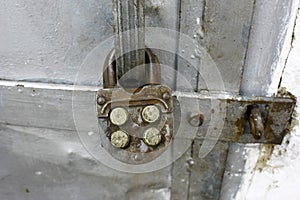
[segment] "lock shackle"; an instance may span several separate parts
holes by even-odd
[[[116,68],[115,54],[115,50],[113,49],[109,54],[106,59],[104,64],[103,71],[103,75],[102,73],[103,79],[103,88],[112,88],[116,87],[117,83]]]
[[[158,60],[157,56],[153,53],[151,49],[147,48],[145,50],[146,65],[145,63],[145,77],[137,77],[138,79],[143,80],[146,78],[143,85],[160,85],[161,83],[161,67]],[[103,88],[114,88],[117,86],[118,82],[118,76],[116,68],[116,65],[115,50],[113,49],[106,58],[103,69]]]

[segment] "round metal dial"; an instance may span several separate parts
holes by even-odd
[[[157,106],[151,105],[150,106],[146,106],[143,110],[142,112],[142,116],[143,120],[149,123],[153,123],[157,121],[160,117],[160,111]]]
[[[128,119],[128,113],[126,109],[119,107],[120,108],[116,108],[111,111],[110,115],[110,119],[111,123],[115,125],[120,126],[126,123]]]
[[[144,142],[149,145],[151,146],[155,146],[159,144],[161,142],[162,138],[160,131],[156,128],[154,127],[150,127],[152,128],[147,129],[144,134]]]
[[[124,148],[128,145],[130,141],[130,136],[125,132],[120,130],[118,131],[117,131],[111,134],[111,143],[114,147],[119,148]]]

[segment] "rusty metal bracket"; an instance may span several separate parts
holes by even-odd
[[[158,85],[150,85],[142,88],[139,92],[134,92],[135,89],[129,90],[125,90],[122,88],[109,89],[105,89],[98,91],[97,96],[98,108],[97,106],[98,112],[98,118],[108,117],[110,110],[117,107],[128,106],[128,107],[133,106],[141,106],[152,105],[154,104],[160,106],[162,113],[169,113],[173,111],[172,101],[171,96],[171,89],[166,86]]]
[[[182,113],[186,119],[188,124],[191,120],[191,116],[193,117],[199,112],[203,118],[203,122],[201,127],[196,127],[199,129],[196,137],[199,139],[209,139],[216,140],[216,139],[227,142],[248,143],[265,143],[280,144],[284,136],[289,132],[292,116],[296,103],[296,99],[293,97],[287,97],[283,98],[279,97],[270,98],[266,97],[251,97],[233,96],[221,94],[204,95],[192,93],[173,92],[174,94],[182,104],[186,104],[185,109],[181,109]],[[213,115],[216,116],[223,115],[225,119],[218,119],[224,122],[221,132],[222,132],[218,137],[212,136],[207,132],[209,127],[214,128],[219,125],[211,121]],[[211,101],[218,102],[218,106],[211,108]],[[174,104],[174,110],[175,116],[179,109]],[[192,123],[189,128],[192,130],[194,127]]]

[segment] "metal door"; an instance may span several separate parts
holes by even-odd
[[[89,122],[94,123],[96,119],[90,100],[95,98],[95,94],[101,84],[101,73],[94,71],[108,55],[113,37],[111,0],[63,1],[25,1],[14,0],[0,2],[0,139],[0,199],[10,200],[25,199],[208,199],[230,198],[236,193],[242,172],[230,167],[234,162],[239,169],[243,167],[244,158],[239,157],[234,151],[242,146],[219,141],[205,158],[198,158],[203,139],[200,132],[195,138],[179,141],[173,148],[191,143],[185,152],[180,152],[179,159],[161,169],[146,173],[134,173],[122,172],[97,160],[91,151],[97,147],[87,147],[81,142],[97,136],[98,132]],[[185,92],[201,95],[205,95],[209,92],[233,96],[241,94],[249,96],[263,96],[272,95],[278,91],[269,91],[269,86],[278,84],[280,79],[274,79],[272,70],[282,71],[284,66],[279,57],[287,35],[286,28],[292,19],[290,14],[294,4],[293,0],[283,2],[256,0],[244,0],[240,1],[228,0],[221,1],[189,0],[145,0],[146,27],[153,27],[148,29],[148,42],[163,67],[163,82],[179,94]],[[218,76],[214,72],[201,51],[205,50],[217,68]],[[221,84],[215,84],[215,77],[220,78]],[[202,77],[210,72],[212,77]],[[225,177],[221,194],[223,177]]]

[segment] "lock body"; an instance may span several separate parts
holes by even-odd
[[[146,63],[144,68],[140,68],[144,73],[143,79],[136,79],[134,83],[130,82],[133,76],[128,76],[118,77],[118,73],[116,72],[114,51],[113,50],[106,60],[103,75],[103,82],[104,88],[98,91],[97,96],[97,107],[99,123],[103,131],[100,135],[103,147],[115,158],[123,162],[130,164],[141,164],[149,162],[161,155],[168,147],[171,142],[173,135],[173,107],[172,92],[170,88],[161,84],[161,70],[157,59],[150,49],[146,49]]]

